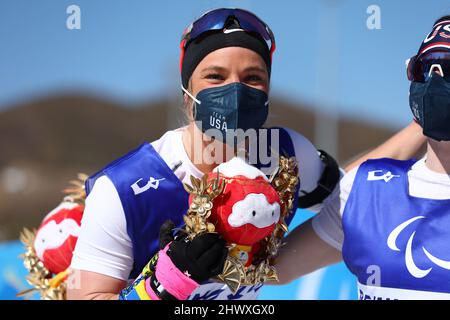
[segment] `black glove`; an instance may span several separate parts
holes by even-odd
[[[173,238],[172,234],[172,230],[174,226],[172,222],[166,221],[162,226],[160,230],[160,245],[163,249],[171,240],[167,254],[178,269],[183,272],[187,272],[193,280],[200,284],[201,283],[222,273],[228,252],[225,241],[216,233],[204,233],[197,236],[191,241],[185,236],[181,235]]]

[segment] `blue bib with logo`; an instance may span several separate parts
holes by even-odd
[[[344,209],[342,220],[344,233],[343,258],[348,268],[358,278],[359,294],[360,299],[450,299],[450,200],[439,200],[420,198],[409,195],[408,172],[416,160],[402,161],[387,159],[365,161],[358,169],[350,195]]]
[[[86,193],[89,194],[97,178],[105,174],[113,183],[119,195],[125,215],[128,234],[133,244],[134,265],[130,275],[132,279],[136,278],[150,259],[159,249],[159,229],[166,220],[172,220],[177,227],[184,224],[182,217],[188,210],[188,194],[184,189],[182,183],[154,149],[150,143],[143,143],[141,146],[110,164],[89,178],[86,182]]]

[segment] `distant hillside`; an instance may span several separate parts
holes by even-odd
[[[0,240],[16,238],[22,226],[36,227],[43,216],[61,200],[60,190],[65,187],[69,179],[74,178],[77,172],[93,173],[104,165],[145,141],[154,141],[176,122],[182,118],[178,107],[166,101],[153,102],[132,108],[99,98],[74,94],[49,97],[10,108],[0,114]],[[340,161],[344,161],[355,155],[376,145],[391,135],[391,131],[368,124],[342,118],[340,122],[339,145]],[[313,113],[286,101],[274,99],[271,103],[271,115],[268,123],[290,127],[297,130],[313,141],[315,117]],[[13,181],[17,186],[11,188],[5,181]]]
[[[64,165],[97,166],[108,161],[145,140],[152,140],[158,137],[166,128],[165,109],[166,103],[153,103],[146,107],[135,109],[122,106],[109,101],[101,100],[91,97],[69,96],[52,97],[18,106],[0,114],[0,165],[22,160],[51,165]]]

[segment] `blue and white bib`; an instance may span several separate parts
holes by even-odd
[[[344,210],[342,220],[344,233],[343,256],[346,265],[358,279],[359,299],[450,299],[450,200],[439,200],[420,198],[409,195],[408,173],[415,160],[401,161],[389,159],[380,159],[366,161],[358,169],[353,186]]]

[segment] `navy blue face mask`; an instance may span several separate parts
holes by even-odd
[[[237,82],[221,86],[208,88],[200,91],[195,98],[186,90],[182,88],[195,102],[194,113],[194,117],[197,124],[201,124],[202,131],[205,132],[209,129],[217,129],[221,134],[215,137],[225,141],[227,135],[227,131],[241,129],[245,131],[249,129],[260,129],[266,121],[268,114],[268,95],[263,91]]]
[[[424,83],[418,82],[412,82],[410,88],[409,104],[414,116],[423,129],[423,134],[426,136],[438,141],[450,141],[450,83],[438,74],[433,74],[428,81]]]

